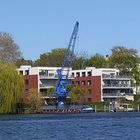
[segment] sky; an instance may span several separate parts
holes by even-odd
[[[77,41],[75,47],[75,52],[78,53],[85,52],[89,57],[97,53],[105,56],[106,55],[111,54],[111,49],[115,46],[124,46],[128,48],[132,48],[137,50],[140,57],[140,0],[0,0],[0,32],[5,32],[10,33],[14,40],[19,46],[24,58],[34,60],[38,59],[40,55],[44,53],[49,52],[53,49],[58,48],[67,48],[70,37],[76,21],[79,21],[79,28]]]

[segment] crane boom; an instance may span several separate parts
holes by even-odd
[[[68,94],[68,91],[66,89],[68,81],[69,72],[72,65],[72,61],[74,53],[74,49],[76,41],[79,25],[79,22],[76,22],[72,33],[70,39],[68,46],[66,50],[66,51],[62,65],[60,69],[57,69],[57,74],[58,78],[57,82],[55,86],[54,93],[56,95],[58,103],[58,109],[63,109],[64,107],[64,96],[65,98]]]

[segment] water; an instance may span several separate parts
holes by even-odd
[[[100,113],[66,114],[56,114],[52,115],[50,114],[28,115],[12,115],[0,116],[0,140],[129,140],[140,140],[140,113],[133,113],[135,112],[127,113],[119,113],[113,112],[111,113]]]

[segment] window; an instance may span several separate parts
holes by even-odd
[[[82,81],[81,84],[84,85],[85,85],[85,81]]]
[[[28,85],[29,83],[28,79],[25,80],[25,85]]]
[[[110,73],[110,77],[112,78],[116,75],[114,73]]]
[[[23,71],[19,71],[20,74],[23,75]]]
[[[88,80],[87,83],[89,85],[91,85],[91,80]]]
[[[25,89],[25,94],[28,94],[29,90],[30,89]]]
[[[76,77],[80,77],[80,73],[78,71],[76,74]]]
[[[78,81],[76,81],[76,85],[80,85],[80,82]]]
[[[74,73],[72,73],[72,79],[74,77]]]
[[[25,89],[26,92],[28,92],[28,89]]]
[[[82,77],[86,76],[85,75],[85,72],[82,72]]]
[[[74,85],[74,81],[72,81],[72,85]]]
[[[48,70],[40,70],[39,73],[40,76],[48,76]]]
[[[90,89],[88,89],[88,94],[91,94],[92,92],[92,90]]]
[[[53,77],[54,75],[54,73],[49,73],[49,77]]]
[[[91,98],[88,98],[88,102],[91,102]]]
[[[91,71],[89,71],[88,74],[88,76],[91,76]]]
[[[25,75],[29,75],[29,70],[25,70]]]

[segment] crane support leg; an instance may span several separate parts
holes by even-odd
[[[58,109],[63,109],[64,107],[64,97],[58,97]]]

